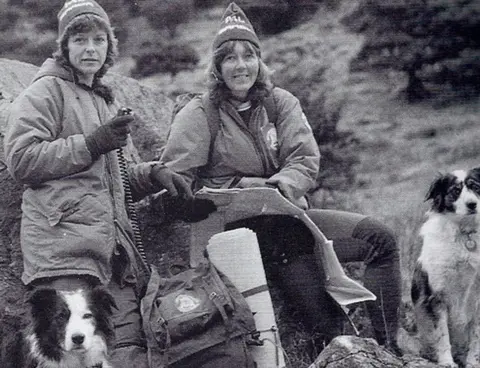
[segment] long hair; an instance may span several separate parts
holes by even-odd
[[[61,65],[73,74],[75,81],[77,81],[77,71],[71,64],[69,60],[68,39],[72,36],[79,33],[88,32],[95,29],[99,29],[103,30],[107,33],[108,45],[106,59],[103,65],[95,75],[92,86],[93,92],[102,97],[109,104],[114,103],[114,97],[112,89],[101,82],[101,79],[105,74],[109,68],[113,66],[115,59],[118,54],[118,50],[117,46],[118,42],[113,32],[113,30],[104,20],[97,16],[89,14],[85,14],[77,17],[68,25],[64,32],[57,41],[57,49],[53,54],[54,59]]]
[[[247,99],[259,101],[268,96],[274,86],[270,78],[272,73],[261,58],[261,52],[259,48],[250,42],[245,40],[231,40],[223,43],[214,51],[209,65],[207,69],[207,85],[211,100],[218,104],[223,100],[229,99],[233,95],[223,79],[221,72],[221,64],[225,57],[233,51],[236,43],[240,43],[247,49],[255,53],[259,61],[259,72],[256,80],[254,84],[250,89],[247,95]]]

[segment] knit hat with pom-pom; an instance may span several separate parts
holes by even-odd
[[[101,18],[105,21],[108,26],[110,26],[110,21],[108,16],[104,9],[94,0],[67,0],[62,8],[57,15],[58,19],[58,31],[59,37],[61,37],[72,20],[76,17],[85,14],[92,14],[97,16]]]
[[[222,44],[227,41],[234,40],[245,40],[249,41],[258,47],[260,47],[260,43],[252,25],[241,8],[236,4],[232,2],[227,8],[223,14],[220,27],[213,41],[213,50],[217,49]]]

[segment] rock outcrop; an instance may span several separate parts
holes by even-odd
[[[389,351],[378,345],[374,339],[351,336],[338,336],[323,350],[314,363],[308,368],[377,368],[381,367],[390,368],[431,368],[438,367],[438,365],[416,356],[410,355],[405,355],[400,358]]]

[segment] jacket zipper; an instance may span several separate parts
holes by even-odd
[[[253,134],[248,127],[250,124],[245,123],[236,110],[232,108],[235,111],[234,118],[242,123],[237,125],[239,125],[243,131],[247,133],[253,143],[256,152],[260,159],[262,165],[264,176],[267,174],[267,159],[261,148],[262,146],[260,139]],[[250,122],[254,117],[254,115],[258,114],[258,109],[262,106],[257,106],[252,112],[250,118]]]
[[[258,153],[259,151],[259,155],[262,162],[264,175],[265,176],[267,175],[268,159],[266,153],[266,149],[263,138],[262,134],[257,134],[256,135],[251,133],[252,136],[254,140],[256,147]],[[263,106],[259,105],[253,110],[251,116],[250,115],[250,120],[251,122],[253,118],[254,120],[254,116],[258,116],[259,112],[259,109]],[[256,122],[254,129],[256,129],[257,133],[259,133],[260,129],[259,128],[259,120],[257,117],[254,121]]]
[[[107,184],[110,196],[112,207],[113,215],[114,233],[115,243],[120,245],[120,241],[118,237],[116,228],[115,224],[119,226],[119,222],[117,218],[117,210],[115,200],[113,182],[113,177],[111,167],[112,169],[112,161],[108,153],[100,156],[104,157],[106,164],[106,172]],[[100,116],[100,111],[99,106],[92,91],[89,91],[96,109],[99,120],[101,125],[103,125],[103,120],[101,114]]]

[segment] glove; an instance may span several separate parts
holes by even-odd
[[[182,196],[188,198],[193,198],[192,190],[185,180],[181,175],[176,173],[163,164],[157,164],[152,167],[150,175],[151,182],[155,185],[159,185],[160,189],[166,189],[168,193],[172,196]]]
[[[95,160],[101,155],[124,146],[127,144],[127,138],[130,131],[129,124],[133,122],[135,119],[134,115],[124,115],[122,116],[116,116],[113,118],[106,124],[99,127],[91,134],[85,137],[86,145],[94,160]]]
[[[208,199],[190,198],[185,201],[181,207],[179,211],[179,216],[183,221],[191,223],[201,221],[207,218],[209,215],[217,210],[217,208],[213,201]]]

